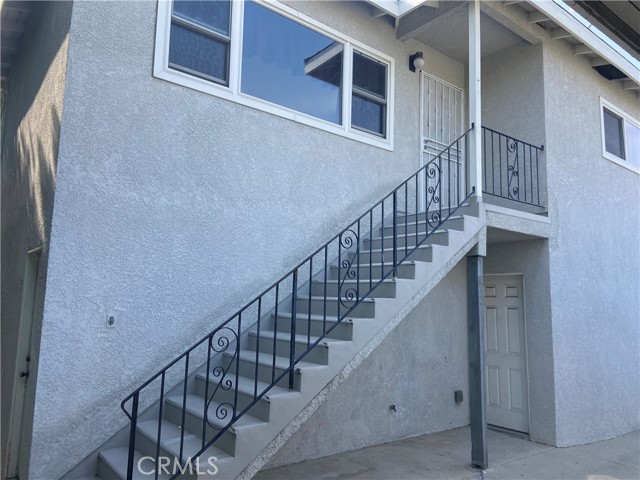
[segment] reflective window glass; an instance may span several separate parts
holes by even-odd
[[[352,127],[382,136],[386,136],[386,111],[387,69],[386,65],[354,50],[353,59],[352,121]]]
[[[341,91],[343,71],[343,44],[253,2],[246,2],[244,13],[244,29],[243,42],[241,92],[337,124],[341,124]]]
[[[230,29],[230,1],[219,0],[209,1],[174,0],[173,7],[173,15],[219,32],[229,37]]]
[[[171,39],[169,51],[169,65],[174,68],[206,78],[226,82],[227,78],[228,53],[229,45],[211,37],[173,23],[171,29]]]
[[[612,113],[608,110],[604,108],[604,124],[605,146],[606,151],[622,159],[625,159],[623,128],[622,119]]]

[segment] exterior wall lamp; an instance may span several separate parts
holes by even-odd
[[[425,63],[422,51],[419,51],[409,57],[409,67],[410,71],[415,72],[416,70],[420,70],[424,67]]]

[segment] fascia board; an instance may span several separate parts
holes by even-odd
[[[640,69],[623,56],[574,17],[568,12],[551,0],[542,0],[540,1],[530,1],[529,3],[547,16],[561,27],[569,32],[596,53],[618,68],[636,83],[640,84]]]

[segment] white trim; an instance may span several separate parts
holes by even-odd
[[[241,82],[244,1],[232,1],[231,40],[229,66],[229,86],[217,84],[168,67],[169,39],[171,20],[171,10],[172,0],[158,0],[158,9],[153,73],[154,77],[265,112],[366,144],[387,150],[393,151],[394,115],[394,79],[395,71],[393,58],[307,16],[275,0],[253,0],[258,4],[298,23],[344,44],[344,50],[341,125],[317,118],[313,116],[242,93]],[[363,53],[387,65],[386,138],[376,136],[351,127],[352,55],[354,47]]]
[[[626,153],[628,151],[627,146],[625,122],[630,123],[640,129],[640,122],[635,118],[602,97],[599,97],[600,103],[600,110],[601,144],[602,156],[606,159],[635,173],[640,175],[640,165],[636,165],[611,153],[606,150],[606,145],[604,123],[604,110],[605,108],[623,119],[622,132],[625,151]]]
[[[491,212],[518,218],[526,220],[533,221],[549,225],[551,222],[549,218],[544,216],[509,208],[491,204],[485,202],[484,204],[486,212]]]

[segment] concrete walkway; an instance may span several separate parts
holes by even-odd
[[[483,472],[473,470],[468,466],[470,459],[470,439],[468,427],[389,443],[264,471],[255,476],[254,480],[318,480],[341,479],[384,480],[417,479],[455,479],[512,480],[516,479],[589,480],[640,480],[640,432],[636,432],[614,439],[589,445],[566,448],[556,448],[489,430],[489,458],[490,468]]]

